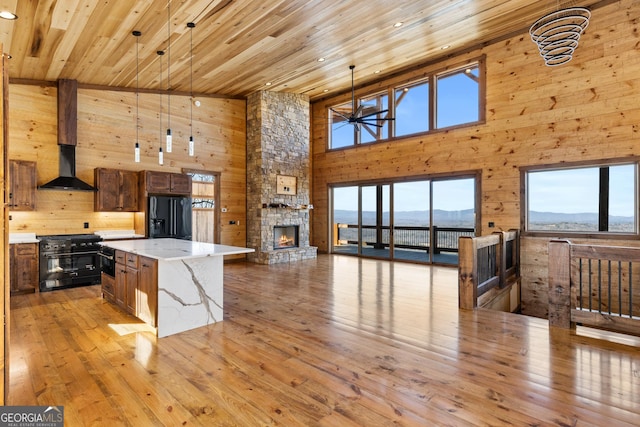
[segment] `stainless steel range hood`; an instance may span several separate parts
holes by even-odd
[[[41,189],[65,190],[96,191],[94,187],[76,177],[76,163],[75,152],[77,140],[77,81],[73,80],[58,80],[58,136],[59,158],[59,176],[37,188]]]
[[[56,178],[38,187],[40,189],[68,190],[91,191],[95,191],[94,187],[76,177],[75,175],[76,171],[75,154],[75,145],[59,145],[59,176]]]

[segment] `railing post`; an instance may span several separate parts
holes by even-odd
[[[566,329],[571,329],[576,325],[571,323],[571,314],[570,261],[570,242],[565,240],[551,240],[548,246],[548,269],[549,291],[548,295],[549,303],[549,325]]]
[[[477,289],[478,285],[477,268],[477,260],[475,243],[473,237],[461,236],[458,243],[459,247],[459,308],[464,309],[472,310],[477,307]]]
[[[492,234],[498,234],[500,238],[496,252],[496,268],[498,273],[499,281],[499,288],[503,289],[506,285],[506,253],[505,232],[501,231],[497,231]]]

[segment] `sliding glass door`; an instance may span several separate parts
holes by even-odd
[[[475,177],[454,177],[429,180],[367,184],[333,188],[332,252],[378,258],[441,264],[458,264],[458,238],[464,235],[475,236]]]
[[[360,211],[361,215],[360,229],[362,237],[360,241],[360,253],[365,256],[384,258],[390,258],[390,185],[386,184],[361,186],[361,207]]]
[[[449,179],[433,181],[431,186],[432,190],[432,219],[431,236],[432,248],[431,253],[432,261],[441,264],[458,264],[458,240],[460,236],[475,236],[475,180],[471,178],[462,178],[460,179]]]
[[[429,233],[431,220],[430,215],[430,193],[431,181],[415,181],[398,183],[393,184],[394,198],[393,254],[395,259],[424,262],[429,262],[429,243],[430,237]]]

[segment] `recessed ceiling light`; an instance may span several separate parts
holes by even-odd
[[[378,74],[382,71],[381,70],[378,70],[374,71],[374,74]]]
[[[325,92],[325,93],[329,91],[329,89],[324,89],[323,92]]]
[[[12,13],[13,12],[2,10],[4,11],[0,11],[0,18],[2,18],[8,20],[14,20],[18,18],[16,14]]]
[[[396,28],[401,27],[403,24],[403,22],[396,22],[393,26]]]
[[[269,86],[273,85],[272,84],[272,82],[268,82],[264,85]]]
[[[325,58],[323,57],[321,57],[317,59],[317,62],[324,62],[325,60]]]
[[[443,46],[439,49],[444,50],[448,49],[452,46],[449,45],[445,45]]]

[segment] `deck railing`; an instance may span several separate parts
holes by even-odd
[[[580,324],[602,328],[618,332],[640,335],[640,248],[609,246],[583,245],[573,244],[565,240],[554,240],[549,243],[549,319],[550,325],[568,329]]]
[[[473,309],[477,307],[484,307],[498,309],[505,311],[515,311],[519,309],[520,303],[519,244],[519,233],[516,229],[505,232],[497,232],[490,235],[477,237],[459,237],[459,307],[463,309]]]
[[[475,232],[473,228],[448,227],[396,226],[393,229],[393,241],[394,247],[430,251],[430,233],[434,232],[434,244],[433,253],[438,255],[441,251],[452,252],[458,252],[458,240],[460,236],[473,236]],[[381,248],[389,247],[390,242],[390,226],[362,225],[361,240],[365,245]],[[334,229],[334,246],[345,244],[358,244],[358,224],[352,224],[336,223]]]

